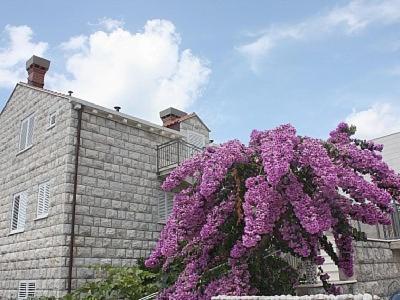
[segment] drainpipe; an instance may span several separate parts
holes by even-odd
[[[75,167],[74,171],[73,192],[72,206],[71,229],[71,235],[69,247],[68,285],[67,289],[70,294],[72,290],[72,277],[73,263],[74,253],[75,231],[75,219],[76,205],[77,191],[78,175],[79,157],[80,145],[81,129],[82,119],[83,105],[78,104],[73,108],[78,111],[78,122],[76,130],[76,134],[77,140],[76,138],[75,153]]]

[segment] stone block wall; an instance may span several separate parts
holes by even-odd
[[[133,266],[139,257],[147,257],[157,241],[162,225],[158,221],[158,201],[165,196],[160,187],[161,183],[156,174],[156,146],[170,139],[157,133],[124,123],[120,120],[95,113],[89,108],[85,108],[83,114],[79,168],[75,231],[76,235],[73,283],[74,288],[94,277],[94,271],[88,267],[99,264],[109,264],[115,266]]]
[[[66,292],[69,261],[69,245],[71,238],[71,227],[75,153],[78,113],[74,108],[73,98],[46,90],[19,83],[0,116],[0,185],[0,299],[16,299],[19,281],[33,280],[36,284],[36,296],[63,296]],[[79,160],[73,272],[72,285],[74,289],[94,277],[94,271],[90,267],[99,264],[108,264],[116,266],[130,266],[136,264],[138,259],[147,256],[154,247],[163,225],[159,220],[158,211],[159,200],[164,198],[164,192],[160,189],[161,182],[157,175],[157,146],[183,134],[167,131],[145,122],[141,125],[134,119],[129,121],[120,115],[95,109],[89,105],[83,107],[80,156]],[[27,190],[28,202],[26,223],[24,232],[10,234],[11,213],[14,194]],[[32,113],[35,113],[34,142],[32,147],[21,153],[18,149],[21,121]],[[47,218],[36,219],[38,185],[46,181],[50,181],[50,209]],[[208,141],[208,131],[197,118],[192,118],[182,127],[204,134]],[[56,126],[49,129],[49,114],[56,112]]]
[[[400,289],[400,250],[391,249],[391,242],[387,241],[378,241],[370,240],[366,242],[357,242],[356,246],[355,277],[357,281],[354,285],[354,292],[356,293],[365,292],[384,297],[390,296],[394,291],[393,289]]]
[[[379,296],[380,298],[387,299],[396,291],[400,290],[400,249],[395,249],[393,246],[394,241],[374,240],[369,240],[366,242],[357,242],[355,246],[354,277],[350,281],[333,282],[340,286],[345,293],[355,294],[366,293]],[[312,285],[300,285],[297,290],[300,295],[325,293],[321,284],[316,284]]]
[[[69,195],[67,191],[71,188],[72,154],[74,149],[73,124],[71,105],[65,97],[52,93],[18,84],[10,99],[0,116],[0,269],[0,299],[16,299],[19,281],[36,280],[36,295],[48,295],[59,296],[61,290],[65,289],[67,247],[68,243],[68,207]],[[10,234],[10,229],[13,195],[26,190],[28,196],[25,228],[23,232]],[[33,135],[33,147],[19,154],[19,142],[21,126],[21,121],[32,113],[36,114]],[[46,181],[50,181],[50,207],[48,217],[36,220],[37,214],[38,185]],[[49,130],[49,114],[56,111],[56,125]]]
[[[212,297],[212,300],[372,300],[376,300],[380,298],[369,294],[356,294],[358,295],[346,294],[337,296],[331,295],[318,294],[316,295],[294,296],[290,295],[264,296],[222,296]]]

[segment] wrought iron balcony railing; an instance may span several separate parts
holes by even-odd
[[[400,205],[395,203],[395,208],[393,214],[392,212],[391,219],[392,223],[389,225],[369,225],[363,224],[357,220],[356,225],[360,231],[362,231],[366,234],[368,238],[377,239],[382,239],[391,240],[400,239]]]
[[[158,174],[169,170],[177,166],[182,162],[191,157],[202,150],[202,149],[194,145],[190,144],[185,141],[178,139],[162,144],[157,146],[157,170]]]

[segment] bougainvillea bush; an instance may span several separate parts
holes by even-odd
[[[400,177],[383,162],[381,153],[383,146],[352,138],[356,128],[341,122],[326,141],[298,135],[292,125],[283,125],[272,130],[252,132],[248,147],[235,140],[213,147],[208,147],[203,152],[184,162],[169,175],[163,184],[163,190],[176,192],[172,214],[162,232],[156,248],[146,262],[146,267],[161,268],[168,277],[166,287],[159,295],[159,299],[209,299],[215,295],[253,295],[277,292],[267,286],[274,280],[275,267],[281,270],[280,274],[291,274],[286,265],[281,263],[279,253],[288,253],[320,266],[324,260],[319,254],[319,249],[324,249],[347,276],[353,276],[353,240],[363,236],[352,225],[353,220],[369,224],[389,224],[393,201],[399,200]],[[336,254],[326,235],[333,235],[338,250]],[[184,184],[186,178],[192,178],[193,185]],[[322,273],[321,280],[326,281],[327,275]],[[290,282],[290,278],[283,278],[283,282]],[[275,256],[268,255],[273,249]]]

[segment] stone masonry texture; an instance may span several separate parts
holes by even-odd
[[[37,295],[58,296],[65,288],[67,247],[69,226],[69,210],[71,173],[73,165],[72,157],[74,140],[72,132],[73,123],[71,106],[65,98],[53,94],[41,92],[18,84],[11,98],[0,116],[0,257],[0,299],[16,299],[19,280],[36,280]],[[28,195],[26,223],[24,232],[10,235],[11,213],[14,193],[26,191]],[[21,121],[32,113],[36,114],[33,137],[33,147],[19,154],[19,141]],[[50,180],[50,208],[48,217],[43,219],[36,219],[36,215],[38,192],[38,184]],[[56,111],[57,122],[54,128],[48,129],[48,115]]]
[[[16,299],[19,281],[34,280],[36,284],[36,296],[61,296],[66,293],[71,225],[77,118],[78,114],[68,96],[18,83],[0,117],[0,184],[0,299]],[[157,176],[156,164],[157,146],[173,138],[126,122],[121,118],[114,118],[107,113],[83,106],[81,138],[81,147],[79,157],[73,273],[73,289],[94,278],[94,271],[89,267],[100,264],[107,264],[115,266],[133,266],[139,258],[146,257],[155,245],[163,225],[158,219],[158,201],[165,196],[160,187],[162,179]],[[10,229],[13,195],[27,190],[28,198],[26,223],[24,232],[10,234]],[[35,116],[33,146],[22,153],[18,149],[21,121],[33,112]],[[36,220],[38,189],[39,183],[50,181],[50,207],[48,217]],[[184,122],[182,134],[186,136],[189,129],[204,135],[208,141],[208,131],[196,116]],[[56,111],[56,126],[48,129],[48,116]]]

